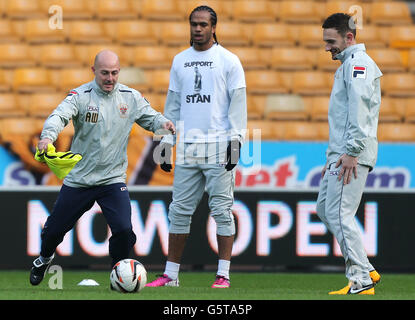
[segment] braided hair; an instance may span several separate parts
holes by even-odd
[[[212,25],[212,26],[216,26],[217,22],[217,15],[215,11],[210,7],[205,5],[201,5],[201,6],[196,7],[191,13],[189,16],[189,21],[191,21],[191,18],[194,12],[206,11],[210,13],[210,18]],[[213,33],[213,37],[216,44],[218,44],[216,33]],[[190,41],[190,44],[192,47],[193,43],[192,38]]]

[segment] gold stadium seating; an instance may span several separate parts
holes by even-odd
[[[96,11],[97,17],[101,19],[132,19],[138,17],[138,13],[134,11],[134,7],[131,6],[131,2],[128,0],[99,0],[97,4]]]
[[[162,0],[142,0],[141,5],[142,5],[141,14],[144,19],[155,20],[165,20],[167,21],[176,20],[178,21],[183,19],[183,15],[178,4],[177,0],[166,1]]]
[[[69,44],[49,44],[41,46],[40,54],[40,61],[41,65],[47,68],[59,68],[82,67],[82,62],[76,58],[76,54],[73,46]]]
[[[295,45],[296,41],[295,33],[293,28],[289,25],[281,23],[257,23],[252,26],[252,33],[251,38],[254,46],[261,47],[277,47],[275,46],[284,47],[290,47]]]
[[[371,4],[370,19],[371,23],[377,25],[394,25],[399,24],[409,25],[413,23],[410,15],[410,11],[408,6],[405,2],[401,1],[375,1]]]
[[[151,22],[144,20],[121,20],[117,22],[116,29],[116,37],[120,44],[131,45],[156,45],[158,42],[157,34],[156,33]]]
[[[69,37],[71,42],[76,43],[107,43],[111,42],[110,37],[105,31],[104,23],[100,21],[78,20],[66,23],[69,24]]]
[[[236,21],[247,22],[273,22],[275,19],[276,3],[270,1],[258,0],[254,1],[246,0],[237,0],[232,3],[232,16]]]
[[[406,122],[415,123],[415,98],[408,98],[410,99],[406,99],[403,101],[405,104],[404,110],[404,114],[405,120]]]
[[[0,43],[15,43],[20,42],[21,38],[16,32],[13,28],[13,25],[11,21],[7,19],[0,19]]]
[[[404,72],[405,69],[402,58],[399,51],[395,49],[391,48],[377,48],[375,49],[368,49],[368,53],[374,61],[376,61],[381,67],[381,69],[384,73],[389,72]]]
[[[312,1],[281,1],[278,8],[280,20],[284,22],[293,23],[318,23],[321,21],[318,4]]]
[[[382,86],[382,90],[384,90],[385,94],[389,96],[400,97],[415,97],[415,74],[407,73],[390,73],[384,75],[381,79]]]
[[[400,99],[396,99],[388,97],[383,97],[382,99],[380,111],[379,116],[379,122],[400,122],[402,119],[403,114],[403,110],[400,110],[400,103],[401,103]]]
[[[34,118],[46,119],[58,105],[62,102],[66,95],[62,93],[56,93],[58,92],[53,93],[47,92],[49,93],[34,93],[29,96],[26,102],[27,103],[26,107],[28,108],[28,115]]]
[[[300,120],[305,121],[309,120],[309,113],[306,105],[303,100],[301,96],[288,94],[288,95],[275,94],[271,95],[268,95],[265,102],[264,117],[268,120]]]
[[[291,121],[284,123],[285,132],[283,137],[288,140],[297,141],[313,141],[318,140],[319,134],[314,123],[307,121]]]
[[[11,117],[25,116],[27,114],[26,113],[21,104],[19,104],[16,94],[12,93],[0,93],[0,118]]]
[[[11,44],[4,43],[0,43],[0,67],[5,68],[31,67],[36,66],[33,58],[30,54],[30,48],[28,44],[22,43],[9,43]]]
[[[415,139],[415,124],[409,123],[403,123],[398,126],[394,123],[380,123],[378,127],[378,140],[381,142],[387,141],[392,142],[413,142]]]
[[[29,18],[47,17],[47,11],[43,11],[39,1],[27,0],[15,0],[11,1],[6,1],[5,9],[5,13],[8,17],[13,18],[17,18],[24,19]]]
[[[393,26],[392,28],[391,26],[390,34],[389,47],[393,48],[402,49],[408,49],[415,48],[415,26]]]
[[[54,87],[51,81],[50,71],[46,69],[42,68],[19,68],[14,70],[13,84],[13,88],[18,92],[24,92],[28,93],[35,92],[47,92],[54,91]]]
[[[247,87],[247,93],[258,94],[283,93],[288,93],[288,88],[284,84],[278,72],[270,70],[253,70],[249,71],[245,71],[245,75]]]

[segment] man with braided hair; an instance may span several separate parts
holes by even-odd
[[[209,196],[209,208],[215,221],[218,247],[218,268],[212,288],[228,288],[230,284],[229,270],[235,231],[235,223],[231,208],[233,204],[233,195],[235,172],[234,168],[239,160],[241,146],[245,134],[247,118],[245,73],[237,56],[219,45],[215,34],[217,19],[215,11],[207,6],[199,6],[193,10],[189,17],[191,36],[191,47],[176,55],[171,68],[169,88],[165,106],[165,117],[180,127],[175,163],[172,202],[169,207],[169,218],[170,224],[168,254],[164,275],[148,284],[149,287],[170,286],[179,286],[178,276],[182,254],[190,231],[191,218],[203,195],[205,188]],[[161,169],[169,172],[172,168],[170,161],[171,150],[176,141],[173,135],[173,141],[163,138],[159,148]]]

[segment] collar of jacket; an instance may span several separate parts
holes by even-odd
[[[363,43],[361,44],[357,44],[350,46],[335,56],[336,61],[337,60],[340,60],[342,63],[349,57],[353,54],[359,51],[366,51],[365,45]]]
[[[96,84],[96,79],[94,79],[93,84],[93,88],[96,93],[100,95],[108,96],[112,96],[118,89],[119,85],[118,81],[111,92],[107,92],[101,89],[97,83]]]

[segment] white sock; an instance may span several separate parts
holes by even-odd
[[[229,274],[230,265],[230,261],[226,260],[219,259],[218,264],[218,268],[217,275],[225,277],[226,279],[230,279]]]
[[[40,256],[40,261],[41,259],[42,263],[46,264],[50,262],[54,257],[54,253],[52,256],[48,257],[46,257]]]
[[[173,262],[167,261],[166,264],[164,274],[166,274],[170,279],[175,280],[178,278],[179,268],[180,270],[180,264],[175,263]]]

